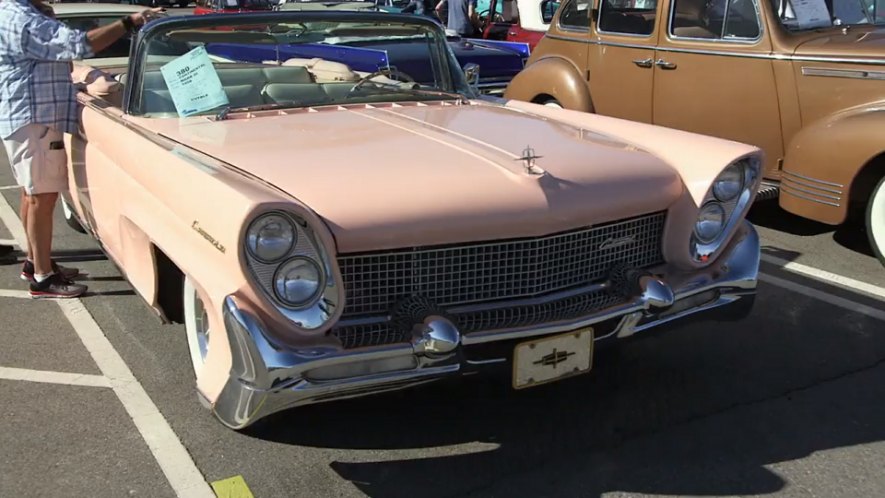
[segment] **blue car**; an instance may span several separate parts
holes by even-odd
[[[254,45],[243,46],[214,44],[209,50],[216,55],[238,61],[255,62],[289,58],[310,58],[317,57],[346,64],[356,71],[372,72],[385,67],[391,66],[410,75],[419,83],[434,81],[428,55],[421,46],[392,38],[369,41],[361,37],[358,41],[340,40],[260,46]],[[460,65],[475,64],[480,67],[478,87],[482,93],[497,95],[502,94],[510,80],[523,69],[530,52],[528,44],[501,41],[466,39],[456,36],[449,36],[448,43]],[[327,1],[306,0],[283,4],[282,10],[324,10],[373,11],[386,10],[382,2]]]

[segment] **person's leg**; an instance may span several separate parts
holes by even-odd
[[[18,184],[23,188],[24,204],[22,216],[30,252],[34,262],[26,261],[23,266],[21,278],[30,281],[30,294],[34,297],[75,297],[85,293],[86,286],[70,282],[68,278],[77,273],[75,269],[64,269],[54,264],[51,258],[54,208],[60,193],[67,189],[67,158],[61,133],[42,125],[29,125],[17,131],[14,135],[3,140]]]
[[[53,273],[51,257],[53,222],[53,215],[58,195],[57,193],[41,193],[27,196],[28,212],[26,229],[29,245],[29,252],[33,255],[34,273],[38,280],[41,275],[48,275]]]
[[[23,187],[20,191],[20,216],[22,224],[27,234],[28,227],[28,218],[29,204],[26,193]],[[27,260],[33,262],[34,260],[34,256],[31,247],[31,243],[28,239],[28,245],[26,257]]]

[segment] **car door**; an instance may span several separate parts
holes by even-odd
[[[588,57],[588,78],[591,97],[595,111],[600,114],[648,123],[652,122],[652,104],[654,71],[653,66],[658,30],[658,0],[598,0],[594,33],[597,43],[591,47]]]
[[[781,125],[770,40],[765,36],[757,0],[668,0],[669,17],[660,39],[655,59],[654,94],[654,124],[725,138],[758,146],[766,152],[766,171],[776,170],[777,160],[783,156]]]

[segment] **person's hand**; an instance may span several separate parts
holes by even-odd
[[[161,14],[165,12],[165,8],[154,8],[152,9],[147,9],[141,12],[130,15],[130,18],[135,26],[141,26],[143,25],[151,20],[158,18]]]

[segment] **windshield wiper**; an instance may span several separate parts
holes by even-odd
[[[306,104],[300,102],[292,101],[291,102],[283,103],[263,104],[252,106],[232,107],[229,105],[225,106],[218,111],[215,116],[215,121],[222,121],[227,119],[230,113],[256,111],[278,110],[281,109],[302,107]]]

